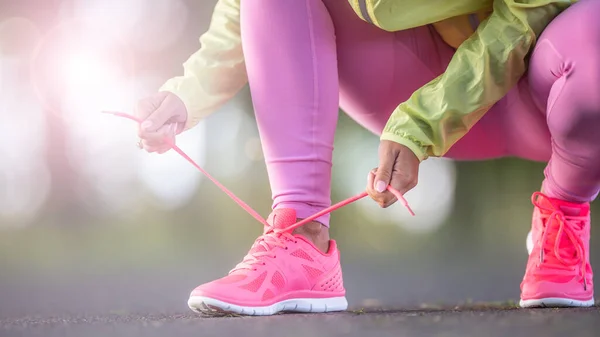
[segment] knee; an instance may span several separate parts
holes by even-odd
[[[581,93],[584,81],[578,81],[579,86],[571,85],[571,87],[559,94],[557,94],[558,98],[553,98],[551,94],[551,100],[555,99],[556,103],[549,102],[546,119],[547,117],[548,128],[553,140],[557,143],[588,144],[597,144],[600,149],[600,88],[597,84],[595,92],[586,90],[586,93]],[[576,94],[577,90],[580,94]]]
[[[548,126],[553,139],[558,140],[580,142],[594,142],[600,146],[600,48],[598,52],[581,55],[585,58],[573,63],[564,62],[564,71],[551,87],[546,108]]]
[[[596,144],[600,147],[600,119],[600,115],[597,111],[592,113],[584,111],[580,111],[567,118],[562,119],[558,118],[549,118],[548,122],[550,132],[555,143],[562,144]]]

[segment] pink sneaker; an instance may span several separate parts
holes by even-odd
[[[296,212],[291,209],[278,209],[273,212],[268,220],[269,226],[265,226],[264,234],[257,239],[244,259],[225,277],[202,285],[193,290],[188,302],[189,307],[194,311],[208,313],[214,311],[250,315],[271,315],[281,312],[329,312],[346,310],[348,305],[345,297],[339,253],[335,241],[331,240],[328,254],[322,253],[310,242],[300,235],[294,235],[289,227],[296,222]]]
[[[572,203],[557,199],[548,198],[544,194],[537,192],[532,195],[532,201],[535,207],[532,224],[532,229],[528,238],[529,258],[524,278],[521,284],[521,307],[586,307],[594,305],[593,290],[593,274],[589,260],[590,220],[590,208],[589,203],[581,204]]]

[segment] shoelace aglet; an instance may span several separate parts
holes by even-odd
[[[107,111],[101,111],[101,113],[108,114],[116,116],[125,118],[141,123],[141,119],[138,118],[134,116],[123,112],[115,111],[111,111],[105,110]]]
[[[401,193],[390,185],[388,185],[386,189],[392,193],[404,206],[408,211],[411,216],[415,216],[415,214],[404,197],[402,193]],[[375,174],[372,170],[369,175],[375,176]]]
[[[399,191],[394,188],[390,185],[388,185],[387,189],[400,201],[412,216],[415,216],[415,214],[409,205],[407,201]]]

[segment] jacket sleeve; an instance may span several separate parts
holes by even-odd
[[[215,111],[240,91],[247,82],[247,77],[242,48],[240,30],[240,0],[219,0],[216,4],[208,31],[200,37],[201,48],[196,52],[183,64],[184,72],[183,76],[175,77],[169,80],[161,87],[159,91],[169,91],[181,98],[187,108],[188,116],[185,129],[193,127],[203,118]]]
[[[382,134],[381,139],[394,141],[410,148],[421,161],[430,156],[442,156],[497,102],[506,95],[525,73],[527,57],[541,32],[558,14],[573,2],[569,0],[494,0],[492,15],[480,25],[475,33],[460,46],[443,74],[418,90],[405,102],[399,105],[392,114]]]

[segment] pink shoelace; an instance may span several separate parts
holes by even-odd
[[[546,262],[556,269],[561,269],[570,270],[574,265],[580,264],[581,274],[585,288],[587,291],[586,268],[587,263],[584,249],[584,244],[577,232],[578,230],[577,225],[586,220],[586,217],[565,215],[562,210],[546,206],[539,200],[547,197],[539,191],[532,195],[532,204],[545,212],[540,215],[546,220],[543,230],[540,251],[540,263]],[[575,249],[575,254],[570,257],[565,257],[561,254],[560,247],[565,237]],[[557,263],[553,263],[550,261],[546,261],[545,251],[552,252]],[[552,226],[559,226],[555,235],[550,236]]]
[[[276,256],[273,252],[273,248],[279,247],[288,251],[287,243],[291,241],[292,242],[297,243],[297,238],[290,232],[292,231],[291,226],[289,227],[276,230],[272,227],[265,227],[270,230],[257,238],[249,252],[239,264],[229,272],[230,274],[236,271],[245,269],[250,270],[256,270],[256,265],[265,265],[263,258],[266,257],[276,258]]]
[[[164,138],[165,142],[176,152],[197,169],[209,179],[235,202],[247,212],[262,224],[272,228],[262,216],[257,212],[223,185],[200,166],[182,150],[167,138]],[[286,228],[285,231],[291,231],[322,216],[356,201],[368,196],[367,192],[363,192],[354,196],[337,203],[313,215],[303,219]],[[407,209],[410,214],[414,216],[414,213],[401,193],[392,187],[388,185],[387,190],[394,194],[394,195]],[[143,121],[138,118],[122,112],[108,111],[102,111],[105,113],[124,118],[140,123]],[[281,232],[280,229],[274,232]]]

